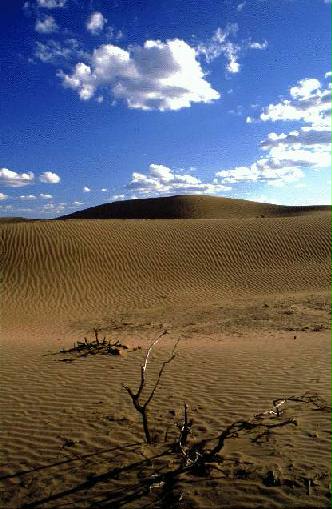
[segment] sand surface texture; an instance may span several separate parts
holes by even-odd
[[[48,221],[3,222],[1,226],[2,246],[1,277],[1,341],[0,376],[1,431],[0,504],[2,508],[212,508],[330,508],[330,304],[329,300],[330,216],[325,207],[290,208],[203,197],[160,201],[163,214],[176,219],[150,219],[155,203],[137,204],[136,216],[142,219],[114,219],[114,210],[87,213],[79,219]],[[154,445],[145,445],[141,419],[122,384],[137,388],[145,353],[152,340],[163,330],[168,332],[153,350],[148,365],[144,395],[150,392],[163,361],[168,358],[177,339],[176,357],[166,367],[148,411]],[[204,451],[211,450],[221,432],[238,420],[249,424],[226,441],[221,451],[199,468],[191,468],[173,447],[179,434],[177,424],[183,421],[184,401],[188,404],[192,425],[188,445],[200,442]],[[74,342],[94,339],[93,328],[100,329],[99,336],[127,345],[120,355],[58,352],[72,348]],[[258,426],[252,426],[254,416],[273,408],[273,399],[297,396],[283,406],[280,415],[264,414]],[[135,216],[134,204],[121,211],[125,218]]]

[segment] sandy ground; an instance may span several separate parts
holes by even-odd
[[[2,226],[3,249],[2,268],[0,392],[1,410],[1,506],[5,509],[26,507],[55,508],[173,508],[330,508],[330,387],[329,216],[324,212],[289,217],[159,221],[64,221],[8,224]],[[268,418],[268,424],[277,424],[290,417],[294,422],[267,430],[264,426],[242,432],[225,442],[225,448],[201,471],[178,471],[181,456],[172,450],[186,401],[193,421],[190,443],[216,438],[225,427],[240,419],[246,420],[271,408],[273,399],[308,393],[326,400],[328,406],[289,401],[282,416]],[[155,445],[145,445],[140,418],[122,384],[138,387],[141,366],[148,345],[163,329],[168,331],[151,355],[146,388],[152,387],[163,359],[167,359],[175,342],[180,339],[174,360],[167,366],[148,411]],[[130,348],[123,356],[91,355],[84,357],[59,351],[86,337],[91,338],[94,326],[114,342],[118,338]]]

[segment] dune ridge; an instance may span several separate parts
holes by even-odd
[[[269,217],[281,217],[317,213],[327,211],[331,208],[327,206],[283,206],[266,203],[258,203],[252,201],[211,196],[197,195],[177,195],[173,196],[120,201],[111,203],[106,203],[59,217],[58,219],[203,219],[244,218],[264,216]]]

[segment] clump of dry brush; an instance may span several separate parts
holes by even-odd
[[[112,343],[105,335],[101,340],[99,336],[100,329],[93,328],[94,335],[94,339],[90,340],[89,341],[87,337],[83,337],[84,341],[79,341],[75,342],[72,348],[66,349],[62,349],[57,353],[64,354],[69,354],[73,355],[77,357],[86,357],[89,355],[95,355],[97,354],[118,356],[129,350],[127,345],[123,344],[118,340]],[[63,361],[71,361],[75,360],[71,357],[71,358],[60,359]],[[136,347],[133,351],[141,348],[140,347]]]

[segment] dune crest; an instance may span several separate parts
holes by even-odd
[[[176,196],[119,201],[112,203],[106,203],[59,217],[59,219],[212,219],[261,217],[275,217],[296,216],[318,212],[329,211],[329,206],[283,206],[266,203],[260,203],[244,200],[202,195],[174,195]]]

